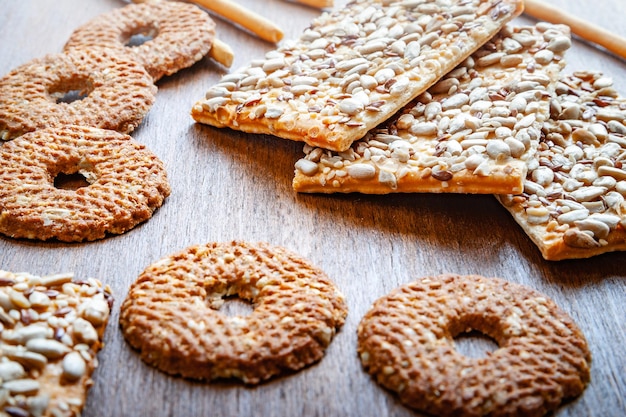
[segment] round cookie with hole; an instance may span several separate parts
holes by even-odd
[[[121,234],[149,219],[170,193],[170,189],[163,163],[152,152],[129,136],[114,131],[72,125],[38,130],[21,136],[0,146],[0,233],[10,237],[43,240],[54,239],[66,242],[90,241],[103,238],[109,234]]]
[[[284,248],[262,243],[234,242],[193,246],[159,260],[145,269],[131,287],[120,311],[120,324],[126,340],[138,351],[145,362],[167,373],[199,380],[238,379],[247,384],[257,384],[279,375],[295,372],[320,360],[337,332],[344,323],[348,311],[344,297],[325,273],[300,256]],[[253,311],[231,315],[225,307],[234,299],[249,303]]]
[[[590,379],[591,355],[584,335],[572,319],[551,300],[533,289],[497,278],[487,278],[475,275],[463,276],[450,274],[423,278],[401,286],[377,300],[358,325],[358,353],[364,369],[374,376],[379,384],[396,393],[401,401],[408,407],[437,416],[542,416],[558,407],[562,401],[581,395]],[[463,355],[456,347],[455,340],[460,335],[470,331],[481,333],[495,341],[499,347],[482,358]]]
[[[178,1],[149,0],[138,4],[131,4],[100,15],[76,29],[70,36],[64,47],[65,52],[77,49],[108,48],[124,54],[129,54],[138,62],[144,66],[155,82],[164,76],[172,75],[182,69],[189,67],[201,59],[209,52],[215,36],[215,24],[208,14],[195,5]]]
[[[29,132],[39,129],[70,124],[90,126],[130,133],[140,124],[154,102],[157,89],[143,67],[128,57],[109,50],[91,49],[49,55],[33,60],[16,68],[0,79],[0,139],[10,140]]]

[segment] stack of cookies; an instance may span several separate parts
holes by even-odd
[[[152,0],[140,4],[131,4],[99,16],[75,30],[65,44],[63,52],[35,59],[16,68],[0,79],[0,139],[8,142],[0,147],[0,233],[10,237],[43,240],[54,239],[67,242],[90,241],[125,232],[150,218],[171,192],[162,160],[128,135],[140,125],[155,100],[157,80],[193,65],[209,52],[215,33],[215,22],[194,4]],[[73,179],[73,188],[67,189],[64,183],[65,178]],[[136,45],[136,36],[144,41]]]
[[[589,73],[563,75],[564,53],[572,46],[567,26],[544,23],[517,27],[506,24],[523,11],[523,1],[397,1],[355,0],[339,11],[323,13],[295,40],[267,53],[264,59],[225,76],[192,107],[192,118],[201,123],[305,142],[304,157],[296,162],[293,186],[297,192],[379,194],[409,192],[496,194],[549,260],[590,257],[602,253],[625,249],[626,172],[622,164],[626,156],[626,105],[606,76]]]

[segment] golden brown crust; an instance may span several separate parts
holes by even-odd
[[[527,170],[527,162],[536,151],[543,122],[549,118],[549,101],[564,62],[561,58],[571,42],[568,28],[561,25],[539,24],[535,26],[508,26],[464,62],[416,100],[355,143],[346,152],[332,152],[319,148],[305,147],[305,157],[296,163],[293,187],[298,192],[346,193],[353,192],[380,194],[403,192],[492,193],[499,189],[511,193],[521,193]]]
[[[516,0],[480,0],[443,2],[399,3],[388,4],[377,0],[355,0],[340,10],[323,14],[312,22],[297,41],[285,42],[280,48],[267,54],[265,59],[226,76],[206,93],[206,97],[193,106],[191,114],[197,122],[254,133],[264,133],[337,151],[344,151],[354,142],[423,92],[487,41],[507,22],[522,12],[523,2]]]
[[[73,280],[73,274],[61,274],[41,277],[26,273],[14,273],[0,270],[0,326],[1,330],[0,351],[0,391],[2,398],[0,414],[14,416],[56,416],[79,417],[85,403],[88,390],[93,384],[91,377],[98,364],[96,355],[103,346],[103,337],[113,301],[110,289],[94,279]]]
[[[500,279],[477,276],[443,275],[423,278],[400,287],[376,301],[358,326],[358,350],[363,366],[383,386],[397,393],[401,401],[409,407],[438,416],[541,416],[554,409],[565,399],[580,395],[589,381],[591,356],[584,336],[573,320],[552,301],[535,290]],[[482,332],[495,340],[500,347],[485,358],[470,358],[459,353],[454,346],[454,337],[470,329]]]
[[[500,190],[520,190],[522,186],[522,179],[526,169],[519,168],[503,169],[490,172],[488,177],[475,175],[466,171],[457,175],[452,179],[443,181],[432,176],[429,169],[421,173],[415,172],[404,173],[401,179],[396,179],[393,175],[380,177],[374,169],[370,178],[364,179],[352,177],[348,175],[344,177],[331,177],[328,181],[325,177],[328,173],[321,173],[311,176],[296,171],[293,184],[295,191],[305,193],[351,193],[356,192],[364,194],[418,193],[460,193],[493,194]]]
[[[127,135],[107,130],[77,126],[66,126],[35,131],[22,136],[0,147],[0,232],[10,237],[45,240],[54,239],[70,242],[100,239],[108,233],[120,234],[148,219],[170,193],[170,189],[162,162],[144,146]],[[55,187],[55,178],[60,174],[77,174],[83,175],[88,185],[74,190]]]
[[[529,162],[529,171],[525,180],[523,193],[516,195],[502,195],[496,196],[539,249],[546,260],[557,260],[586,258],[609,252],[626,250],[626,100],[613,88],[611,79],[599,73],[582,71],[568,76],[562,76],[551,104],[551,117],[544,125],[542,135],[537,154]]]
[[[149,1],[139,4],[130,4],[98,16],[75,30],[66,43],[64,50],[102,48],[107,48],[130,55],[144,66],[155,82],[164,76],[171,75],[184,68],[189,67],[204,57],[209,51],[215,35],[215,23],[207,14],[195,5],[177,1]],[[137,46],[126,46],[133,36],[139,34],[152,38]]]
[[[156,89],[150,77],[141,65],[128,58],[109,50],[78,50],[67,53],[54,54],[33,60],[16,68],[0,79],[0,129],[0,140],[10,140],[25,133],[44,128],[72,124],[90,126],[130,133],[140,124],[154,102]],[[70,102],[63,102],[65,94],[75,92],[84,97]]]
[[[285,249],[264,243],[230,242],[194,246],[163,259],[148,267],[131,287],[128,295],[121,308],[120,323],[124,336],[133,347],[139,350],[143,361],[165,372],[195,379],[238,378],[249,384],[255,384],[280,374],[296,371],[321,359],[333,336],[344,322],[347,310],[343,296],[323,272],[299,256]],[[228,316],[218,310],[228,296],[236,296],[254,305],[254,311],[249,315]]]

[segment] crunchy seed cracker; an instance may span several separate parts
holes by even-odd
[[[554,409],[565,399],[580,395],[589,381],[591,356],[584,335],[569,316],[545,296],[527,287],[500,279],[475,276],[442,275],[420,279],[402,286],[376,301],[358,326],[358,351],[363,366],[383,386],[398,394],[401,401],[409,407],[438,416],[541,416]],[[461,354],[455,349],[453,337],[470,330],[479,331],[495,340],[500,347],[485,358],[471,358]]]
[[[164,76],[171,75],[184,68],[189,67],[204,57],[210,50],[215,34],[215,24],[209,15],[194,5],[176,1],[163,1],[159,0],[127,5],[96,17],[74,31],[64,47],[66,51],[77,49],[108,48],[128,54],[144,66],[155,82]],[[143,35],[148,39],[139,45],[131,45],[133,35]]]
[[[323,272],[301,257],[282,248],[263,243],[230,242],[194,246],[159,261],[147,268],[132,286],[121,308],[120,323],[126,340],[139,351],[143,360],[165,372],[195,379],[238,378],[249,384],[255,384],[277,375],[298,370],[321,359],[334,334],[344,324],[347,308],[343,296]],[[249,315],[230,316],[218,311],[228,296],[236,296],[251,303],[255,310]]]
[[[26,273],[14,273],[0,270],[0,414],[10,416],[52,416],[79,417],[85,403],[88,390],[93,384],[91,377],[98,364],[97,354],[103,345],[103,336],[108,320],[113,300],[110,290],[95,279],[73,280],[73,274],[63,274],[40,277]]]
[[[12,237],[44,240],[53,239],[70,242],[100,239],[108,233],[120,234],[148,219],[170,193],[170,189],[162,162],[144,146],[127,135],[107,130],[76,126],[65,126],[40,130],[26,134],[0,147],[0,233]],[[86,185],[75,190],[55,187],[55,179],[62,174],[78,174],[85,178]]]
[[[36,59],[16,68],[0,79],[0,139],[9,140],[31,131],[44,128],[69,124],[85,125],[129,133],[138,126],[154,102],[157,89],[143,67],[129,58],[121,56],[109,50],[97,50],[76,50],[71,52],[51,55]],[[67,95],[77,100],[66,100]]]
[[[446,74],[497,33],[505,23],[521,13],[524,2],[517,0],[402,0],[398,1],[356,0],[340,10],[323,14],[312,22],[297,41],[286,42],[278,49],[266,54],[265,59],[252,62],[249,66],[226,76],[206,93],[205,99],[199,101],[192,107],[192,116],[197,122],[254,133],[265,133],[337,151],[347,150],[351,143],[388,118]]]
[[[516,195],[499,195],[499,200],[533,241],[547,260],[558,260],[589,257],[608,252],[626,250],[626,101],[613,87],[611,79],[596,72],[578,72],[569,76],[562,77],[551,103],[551,119],[545,123],[538,152],[529,162],[529,171],[525,181],[523,193]]]
[[[464,62],[403,110],[356,142],[346,152],[336,152],[305,146],[305,157],[297,162],[293,186],[298,192],[356,192],[377,194],[411,192],[495,193],[518,193],[522,191],[528,161],[536,151],[543,122],[549,118],[549,101],[564,62],[561,57],[571,44],[568,27],[541,23],[533,27],[507,27]]]

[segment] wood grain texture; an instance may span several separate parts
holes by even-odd
[[[291,188],[294,164],[302,156],[302,144],[260,135],[256,136],[194,124],[189,114],[192,104],[228,70],[206,58],[191,68],[160,80],[156,103],[142,125],[132,134],[165,161],[173,192],[151,220],[125,234],[86,244],[41,243],[0,237],[0,269],[45,274],[74,271],[78,277],[93,276],[111,285],[117,299],[86,407],[84,417],[133,416],[362,416],[416,416],[363,372],[356,354],[356,326],[373,301],[399,285],[422,276],[446,272],[500,277],[532,287],[545,293],[572,315],[588,338],[593,356],[591,384],[580,398],[561,407],[555,415],[574,417],[618,417],[626,414],[626,253],[614,253],[587,260],[547,262],[504,209],[490,196],[438,195],[296,195]],[[326,271],[346,295],[350,311],[346,323],[321,362],[298,373],[251,388],[229,383],[206,384],[170,377],[145,365],[125,342],[118,327],[119,307],[131,283],[148,264],[192,244],[233,239],[265,241],[286,247],[306,257]],[[74,28],[101,13],[125,5],[121,0],[4,1],[0,15],[0,73],[4,74],[15,67],[43,54],[59,52]],[[241,4],[279,23],[287,39],[296,37],[320,10],[281,0],[237,0]],[[624,1],[545,0],[626,37]],[[599,69],[614,77],[619,92],[626,94],[625,62],[577,39],[568,56],[568,70]],[[233,70],[263,55],[274,46],[215,16],[218,36],[235,50]],[[526,24],[534,20],[523,16],[516,21]]]

